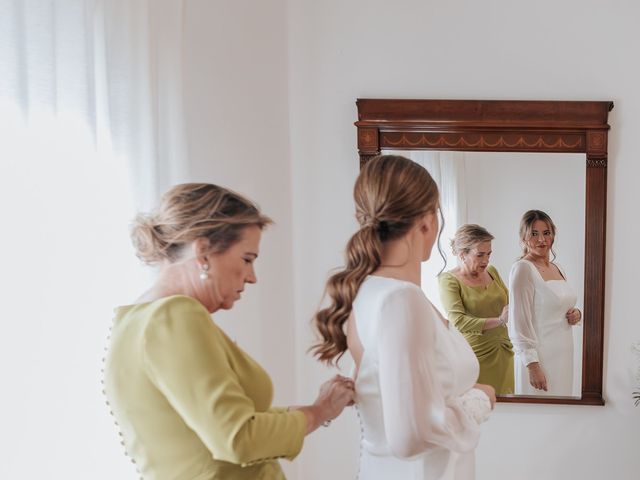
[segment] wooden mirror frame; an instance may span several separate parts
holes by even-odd
[[[501,402],[563,404],[604,405],[602,393],[603,375],[603,346],[606,238],[607,165],[608,112],[613,109],[613,101],[527,101],[388,99],[358,99],[356,103],[358,111],[357,142],[361,168],[372,157],[380,154],[381,150],[445,150],[495,152],[586,153],[585,249],[582,390],[581,397],[546,397],[511,395],[497,397]]]

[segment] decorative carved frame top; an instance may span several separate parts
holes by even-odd
[[[585,279],[582,396],[578,398],[508,396],[499,397],[499,401],[525,403],[550,403],[604,405],[602,394],[603,364],[604,292],[607,178],[608,114],[613,109],[613,101],[537,101],[471,100],[383,99],[358,99],[357,140],[361,166],[383,150],[443,150],[509,152],[548,152],[586,153]]]

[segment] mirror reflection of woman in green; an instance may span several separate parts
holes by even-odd
[[[451,243],[452,252],[459,258],[459,266],[439,275],[439,282],[441,301],[449,319],[465,337],[477,356],[480,366],[478,382],[491,385],[495,388],[497,394],[514,394],[514,380],[513,349],[506,326],[508,319],[508,290],[495,267],[489,264],[492,249],[491,241],[495,238],[484,228],[474,224],[465,224],[458,229]]]

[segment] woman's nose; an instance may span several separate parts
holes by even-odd
[[[257,282],[257,278],[254,270],[253,267],[252,267],[250,271],[245,280],[246,283],[254,284]]]

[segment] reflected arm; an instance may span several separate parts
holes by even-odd
[[[448,319],[452,322],[461,333],[480,335],[484,331],[494,328],[500,325],[499,318],[495,317],[485,318],[478,317],[468,314],[461,296],[461,287],[459,281],[451,273],[443,273],[438,277],[441,302],[447,314]]]
[[[511,333],[511,338],[515,351],[519,353],[525,366],[539,361],[537,350],[538,340],[533,324],[535,287],[532,268],[525,261],[519,261],[514,264],[510,272],[509,283],[510,298],[509,307],[509,317],[512,326]]]

